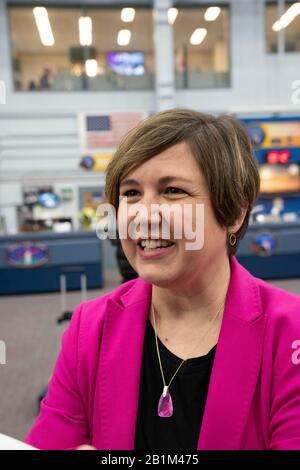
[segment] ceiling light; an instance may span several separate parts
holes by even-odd
[[[119,30],[118,35],[117,42],[119,46],[127,46],[129,43],[131,38],[131,34],[130,30],[123,29],[125,30]]]
[[[207,21],[215,21],[218,17],[220,15],[221,9],[218,7],[208,7],[204,15],[204,19]]]
[[[123,8],[121,12],[121,20],[124,22],[131,22],[134,20],[135,14],[135,9],[133,8]]]
[[[85,61],[85,69],[87,76],[91,77],[95,77],[97,74],[98,68],[98,64],[97,60],[93,59],[90,59]]]
[[[83,16],[85,17],[80,17],[78,21],[79,27],[79,36],[80,44],[83,46],[90,46],[92,43],[92,19],[87,16]]]
[[[168,11],[168,21],[170,25],[172,25],[174,24],[178,14],[178,9],[176,8],[169,8]]]
[[[273,24],[272,29],[273,31],[277,32],[287,27],[300,13],[300,2],[299,2],[292,4],[282,16]]]
[[[281,24],[279,20],[278,20],[273,24],[272,29],[273,31],[277,32],[281,30]]]
[[[33,12],[36,24],[40,37],[41,42],[45,46],[53,46],[55,42],[51,27],[49,20],[47,9],[44,7],[35,7],[34,9],[33,7]]]
[[[207,34],[207,29],[203,28],[197,28],[193,33],[190,38],[190,43],[193,45],[198,45],[202,43]]]

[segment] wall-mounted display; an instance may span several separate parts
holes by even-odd
[[[107,55],[107,63],[109,68],[116,73],[120,75],[135,76],[139,76],[144,75],[145,71],[145,60],[143,52],[109,52]]]

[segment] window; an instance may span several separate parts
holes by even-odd
[[[280,41],[283,45],[282,50],[286,52],[300,52],[300,2],[294,2],[286,1],[278,4],[274,2],[266,4],[266,42],[267,52],[272,53],[278,52]]]
[[[273,4],[267,4],[266,7],[266,48],[268,53],[276,53],[278,50],[278,34],[277,32],[273,30],[272,26],[275,24],[279,17],[278,14],[279,13],[277,4],[275,3]]]
[[[300,52],[300,3],[290,2],[286,2],[285,7],[285,18],[287,22],[292,21],[284,29],[285,45],[285,52]]]
[[[176,77],[176,87],[180,89],[185,88],[221,88],[230,86],[229,45],[229,6],[188,6],[180,7],[180,5],[173,10],[173,18],[170,10],[170,17],[169,21],[173,24],[174,46]]]
[[[123,7],[106,8],[102,7],[75,8],[63,7],[46,7],[10,6],[9,10],[15,89],[20,90],[52,90],[57,91],[150,89],[154,87],[154,61],[152,11],[150,8],[127,8],[125,12]]]

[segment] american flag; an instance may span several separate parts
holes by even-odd
[[[92,150],[104,148],[116,148],[118,145],[122,137],[142,120],[144,116],[141,112],[130,112],[126,113],[114,113],[107,115],[103,115],[99,114],[95,115],[85,115],[85,148],[88,150]]]

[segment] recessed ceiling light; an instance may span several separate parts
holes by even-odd
[[[129,43],[131,38],[131,34],[130,30],[124,29],[125,30],[120,30],[118,33],[117,41],[118,45],[123,46],[127,46]]]
[[[203,28],[197,28],[193,33],[190,38],[190,43],[193,45],[198,45],[202,43],[207,34],[207,29]]]
[[[221,9],[218,7],[211,6],[213,7],[208,7],[204,15],[204,19],[207,21],[215,21],[218,17],[220,15]]]
[[[95,77],[97,74],[98,69],[98,65],[97,60],[93,59],[90,59],[85,61],[85,68],[86,74],[90,77]]]
[[[131,22],[134,20],[135,16],[135,9],[133,8],[123,8],[121,12],[121,20],[124,22]]]
[[[168,21],[170,25],[172,25],[174,24],[178,14],[178,9],[176,8],[169,8],[168,11]]]
[[[91,18],[87,16],[82,16],[84,17],[80,17],[78,21],[79,25],[79,36],[80,44],[83,46],[90,46],[92,43],[92,20]]]
[[[53,46],[55,42],[50,23],[47,10],[45,7],[37,7],[33,8],[33,13],[41,41],[44,46]]]
[[[273,31],[277,32],[287,27],[300,13],[300,2],[295,2],[297,3],[292,4],[282,16],[273,24],[272,29]]]

